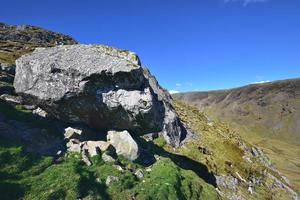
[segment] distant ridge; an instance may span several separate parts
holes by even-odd
[[[201,111],[205,111],[210,117],[231,123],[247,140],[259,144],[269,152],[269,156],[276,162],[277,161],[279,169],[289,175],[292,180],[300,179],[299,173],[300,169],[300,82],[300,78],[281,80],[263,83],[253,84],[231,89],[200,92],[177,93],[172,95],[175,99],[197,106]],[[290,166],[286,166],[286,162],[290,162]],[[298,190],[300,187],[299,181],[297,182],[298,186]]]

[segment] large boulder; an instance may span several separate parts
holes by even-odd
[[[148,133],[159,132],[163,135],[167,142],[173,146],[178,146],[185,131],[171,105],[171,98],[169,94],[159,86],[156,80],[147,69],[142,69],[138,56],[131,52],[101,45],[69,45],[49,48],[38,48],[32,53],[23,56],[16,61],[16,73],[14,84],[17,93],[23,96],[25,102],[37,105],[48,113],[63,121],[75,123],[82,123],[101,130],[128,130],[132,133],[142,135]]]

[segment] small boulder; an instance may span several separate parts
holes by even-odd
[[[102,141],[84,141],[86,142],[82,142],[82,150],[86,150],[90,156],[95,156],[100,154],[100,152],[104,152],[104,151],[108,150],[108,149],[110,145],[108,142]]]
[[[138,179],[140,179],[144,178],[144,173],[141,169],[137,169],[134,174]]]
[[[114,176],[108,176],[106,180],[106,185],[109,186],[114,182],[118,181],[120,179],[118,177]]]
[[[0,100],[1,99],[9,103],[14,105],[19,104],[23,103],[22,102],[22,98],[20,96],[16,96],[8,94],[3,94],[0,96]]]
[[[75,139],[70,139],[70,140],[66,145],[68,151],[71,152],[80,153],[81,151],[81,144],[79,140]]]
[[[82,153],[82,160],[87,166],[91,166],[92,164],[87,155],[87,153],[88,152],[84,151]]]
[[[43,118],[46,118],[48,115],[48,113],[40,108],[39,106],[38,108],[37,108],[31,112],[33,113],[33,114]]]
[[[103,153],[101,158],[103,158],[101,159],[105,162],[113,162],[116,160],[114,158],[107,153]]]
[[[78,139],[81,135],[82,134],[82,130],[70,127],[69,127],[65,129],[65,133],[64,134],[65,139],[69,140],[74,138]]]
[[[119,132],[117,131],[108,131],[107,138],[107,140],[116,150],[117,155],[121,155],[128,159],[132,161],[137,159],[139,155],[139,149],[137,144],[131,136],[127,130]]]
[[[125,170],[119,165],[113,165],[117,170],[123,172]]]

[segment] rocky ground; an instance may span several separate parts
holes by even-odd
[[[70,45],[38,49],[19,58],[15,64],[1,62],[0,133],[0,189],[1,199],[298,199],[297,195],[291,188],[287,180],[281,176],[261,149],[246,142],[226,124],[210,120],[206,115],[195,108],[180,102],[173,102],[172,98],[157,82],[148,70],[142,67],[137,55],[128,51],[100,45]],[[5,29],[15,35],[15,31],[26,31],[28,26],[14,27],[3,25]],[[7,38],[5,33],[2,40],[19,40],[23,42],[23,36],[16,36]],[[54,45],[64,44],[72,40],[68,37],[60,37],[63,41]],[[45,31],[51,37],[57,37],[56,33]],[[40,40],[28,39],[38,46]],[[25,34],[30,37],[32,33],[28,30]],[[43,40],[48,41],[47,37],[39,37]],[[30,30],[37,30],[31,26]]]

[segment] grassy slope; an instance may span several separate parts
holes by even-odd
[[[181,119],[195,131],[200,133],[200,139],[193,142],[190,142],[183,148],[176,150],[179,154],[185,155],[195,160],[205,164],[208,168],[211,171],[218,175],[231,175],[236,177],[236,171],[247,180],[252,174],[256,174],[259,177],[263,177],[263,171],[267,170],[271,173],[278,177],[275,172],[273,172],[263,166],[252,159],[253,163],[249,163],[242,159],[243,154],[241,150],[238,146],[239,142],[243,142],[250,147],[250,144],[242,140],[239,135],[226,124],[221,122],[212,122],[201,112],[197,108],[180,102],[176,102],[175,107]],[[240,185],[237,193],[247,199],[276,199],[280,196],[280,199],[290,199],[284,193],[284,191],[277,191],[273,194],[268,188],[263,186],[256,188],[256,192],[254,196],[250,196],[247,191],[244,185]],[[207,155],[199,153],[198,146],[207,148],[211,153]],[[232,167],[227,166],[228,161],[232,163]],[[270,180],[265,180],[265,185]]]
[[[77,42],[70,37],[66,35],[50,31],[37,27],[31,26],[23,29],[23,30],[19,29],[15,26],[11,26],[4,24],[0,22],[0,36],[4,34],[4,38],[0,37],[0,63],[9,63],[13,64],[17,58],[27,53],[32,52],[35,48],[40,47],[50,47],[55,46],[58,44],[76,44]],[[11,33],[13,35],[10,37],[9,37]]]
[[[195,105],[206,113],[212,118],[229,124],[240,133],[243,138],[253,144],[260,146],[267,154],[283,174],[288,177],[295,188],[300,191],[300,131],[299,126],[300,112],[296,112],[300,109],[300,94],[299,87],[300,79],[287,80],[256,85],[252,85],[230,90],[181,94],[174,97]],[[264,105],[260,106],[263,101]]]
[[[45,157],[25,152],[23,144],[13,141],[0,137],[0,189],[1,199],[75,199],[79,197],[86,199],[128,199],[132,196],[136,196],[139,199],[176,199],[177,196],[181,199],[217,199],[214,187],[195,174],[192,170],[184,169],[176,164],[159,145],[164,146],[165,144],[160,138],[155,142],[158,144],[147,143],[141,139],[141,144],[151,152],[161,155],[156,163],[151,167],[151,171],[146,172],[146,167],[137,163],[129,162],[119,157],[117,163],[122,166],[127,167],[123,173],[119,171],[111,164],[104,163],[99,157],[92,158],[94,164],[91,166],[84,165],[80,160],[80,155],[74,154],[66,154],[57,164],[52,157]],[[21,121],[28,120],[34,125],[41,126],[40,122],[35,122],[30,120],[30,112],[19,106],[13,107],[2,101],[0,107],[0,112],[10,119],[21,120]],[[136,178],[131,171],[133,171],[138,168],[142,169],[146,175],[143,181]],[[120,181],[113,183],[109,188],[105,184],[106,177],[110,175],[117,176]],[[47,127],[47,123],[41,125]]]
[[[23,144],[0,137],[0,189],[1,199],[74,199],[78,197],[85,199],[128,199],[133,196],[139,199],[217,199],[212,172],[219,175],[233,175],[237,172],[246,179],[254,173],[260,176],[265,169],[258,163],[250,164],[241,158],[243,154],[237,144],[241,140],[237,134],[231,131],[227,125],[222,123],[215,123],[211,125],[207,118],[195,108],[176,102],[175,108],[182,119],[195,131],[199,133],[198,139],[187,142],[182,148],[174,149],[167,145],[161,137],[153,142],[139,141],[141,147],[151,153],[158,155],[158,161],[151,167],[151,171],[145,171],[148,167],[119,158],[116,163],[124,167],[124,172],[120,172],[111,164],[104,163],[99,157],[92,157],[93,166],[86,166],[80,160],[80,155],[74,154],[67,154],[61,158],[59,162],[54,162],[53,157],[46,157],[24,152]],[[247,192],[247,185],[240,184],[237,193],[247,199],[267,199],[275,196],[280,196],[284,199],[288,199],[281,190],[274,192],[270,194],[267,187],[262,185],[255,188],[256,192],[252,197]],[[23,107],[9,107],[9,113],[3,104],[1,112],[9,118],[24,120],[28,113]],[[120,180],[107,187],[105,183],[106,177],[110,175],[117,176]],[[136,169],[142,169],[145,174],[145,178],[141,180],[137,179],[132,173]],[[205,155],[199,151],[199,146],[206,147],[210,153]],[[233,163],[232,167],[227,166],[226,161]]]

